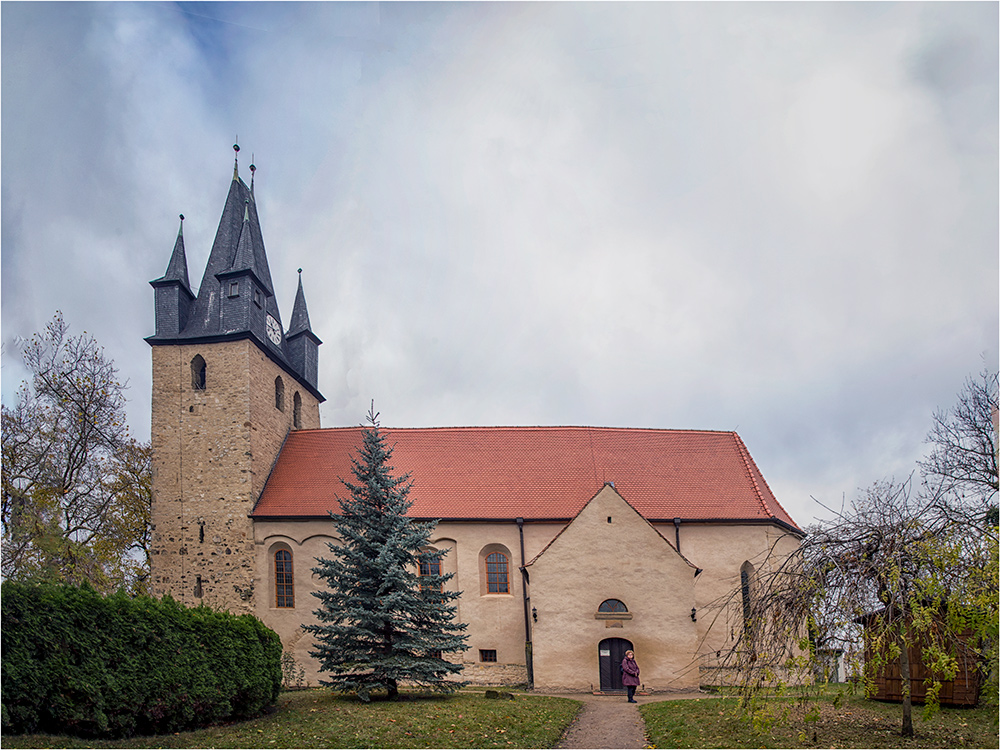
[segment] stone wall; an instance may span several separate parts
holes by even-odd
[[[206,604],[214,608],[245,614],[254,611],[256,567],[253,528],[249,516],[292,422],[292,396],[298,390],[302,399],[302,426],[319,427],[318,401],[249,340],[204,344],[172,344],[152,347],[153,374],[151,439],[153,449],[151,566],[153,591],[157,595],[169,594],[186,605]],[[205,389],[193,388],[191,363],[197,354],[206,361]],[[285,410],[275,407],[275,377],[282,377],[285,383]]]
[[[527,685],[527,671],[524,664],[488,664],[473,662],[466,662],[460,675],[461,679],[477,686],[504,686]]]

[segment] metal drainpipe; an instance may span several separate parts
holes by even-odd
[[[679,554],[681,551],[680,536],[680,532],[681,518],[674,518],[673,523],[675,527],[675,534],[676,548]]]
[[[520,549],[520,568],[522,576],[522,594],[524,615],[526,668],[528,688],[533,690],[533,660],[530,619],[529,614],[529,601],[527,591],[527,572],[525,568],[525,554],[523,528],[524,519],[520,517],[515,520],[519,529]]]

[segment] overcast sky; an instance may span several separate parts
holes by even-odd
[[[374,398],[385,426],[595,425],[738,430],[780,501],[803,526],[823,511],[809,496],[833,505],[881,477],[910,474],[936,409],[951,406],[966,377],[998,362],[998,4],[360,3],[2,3],[2,268],[3,401],[9,404],[23,375],[16,345],[62,310],[74,333],[93,333],[128,380],[133,433],[148,439],[153,291],[147,282],[164,274],[182,212],[191,283],[199,284],[230,183],[237,135],[243,179],[254,157],[258,210],[283,323],[287,328],[300,266],[313,329],[319,337],[323,426],[356,425]]]

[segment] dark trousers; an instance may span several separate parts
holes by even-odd
[[[634,696],[637,686],[631,685],[626,686],[627,690],[627,696],[629,701],[634,700]]]

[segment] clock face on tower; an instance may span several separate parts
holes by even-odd
[[[281,328],[279,324],[273,316],[269,315],[266,317],[267,334],[272,343],[276,345],[280,345],[282,336]]]

